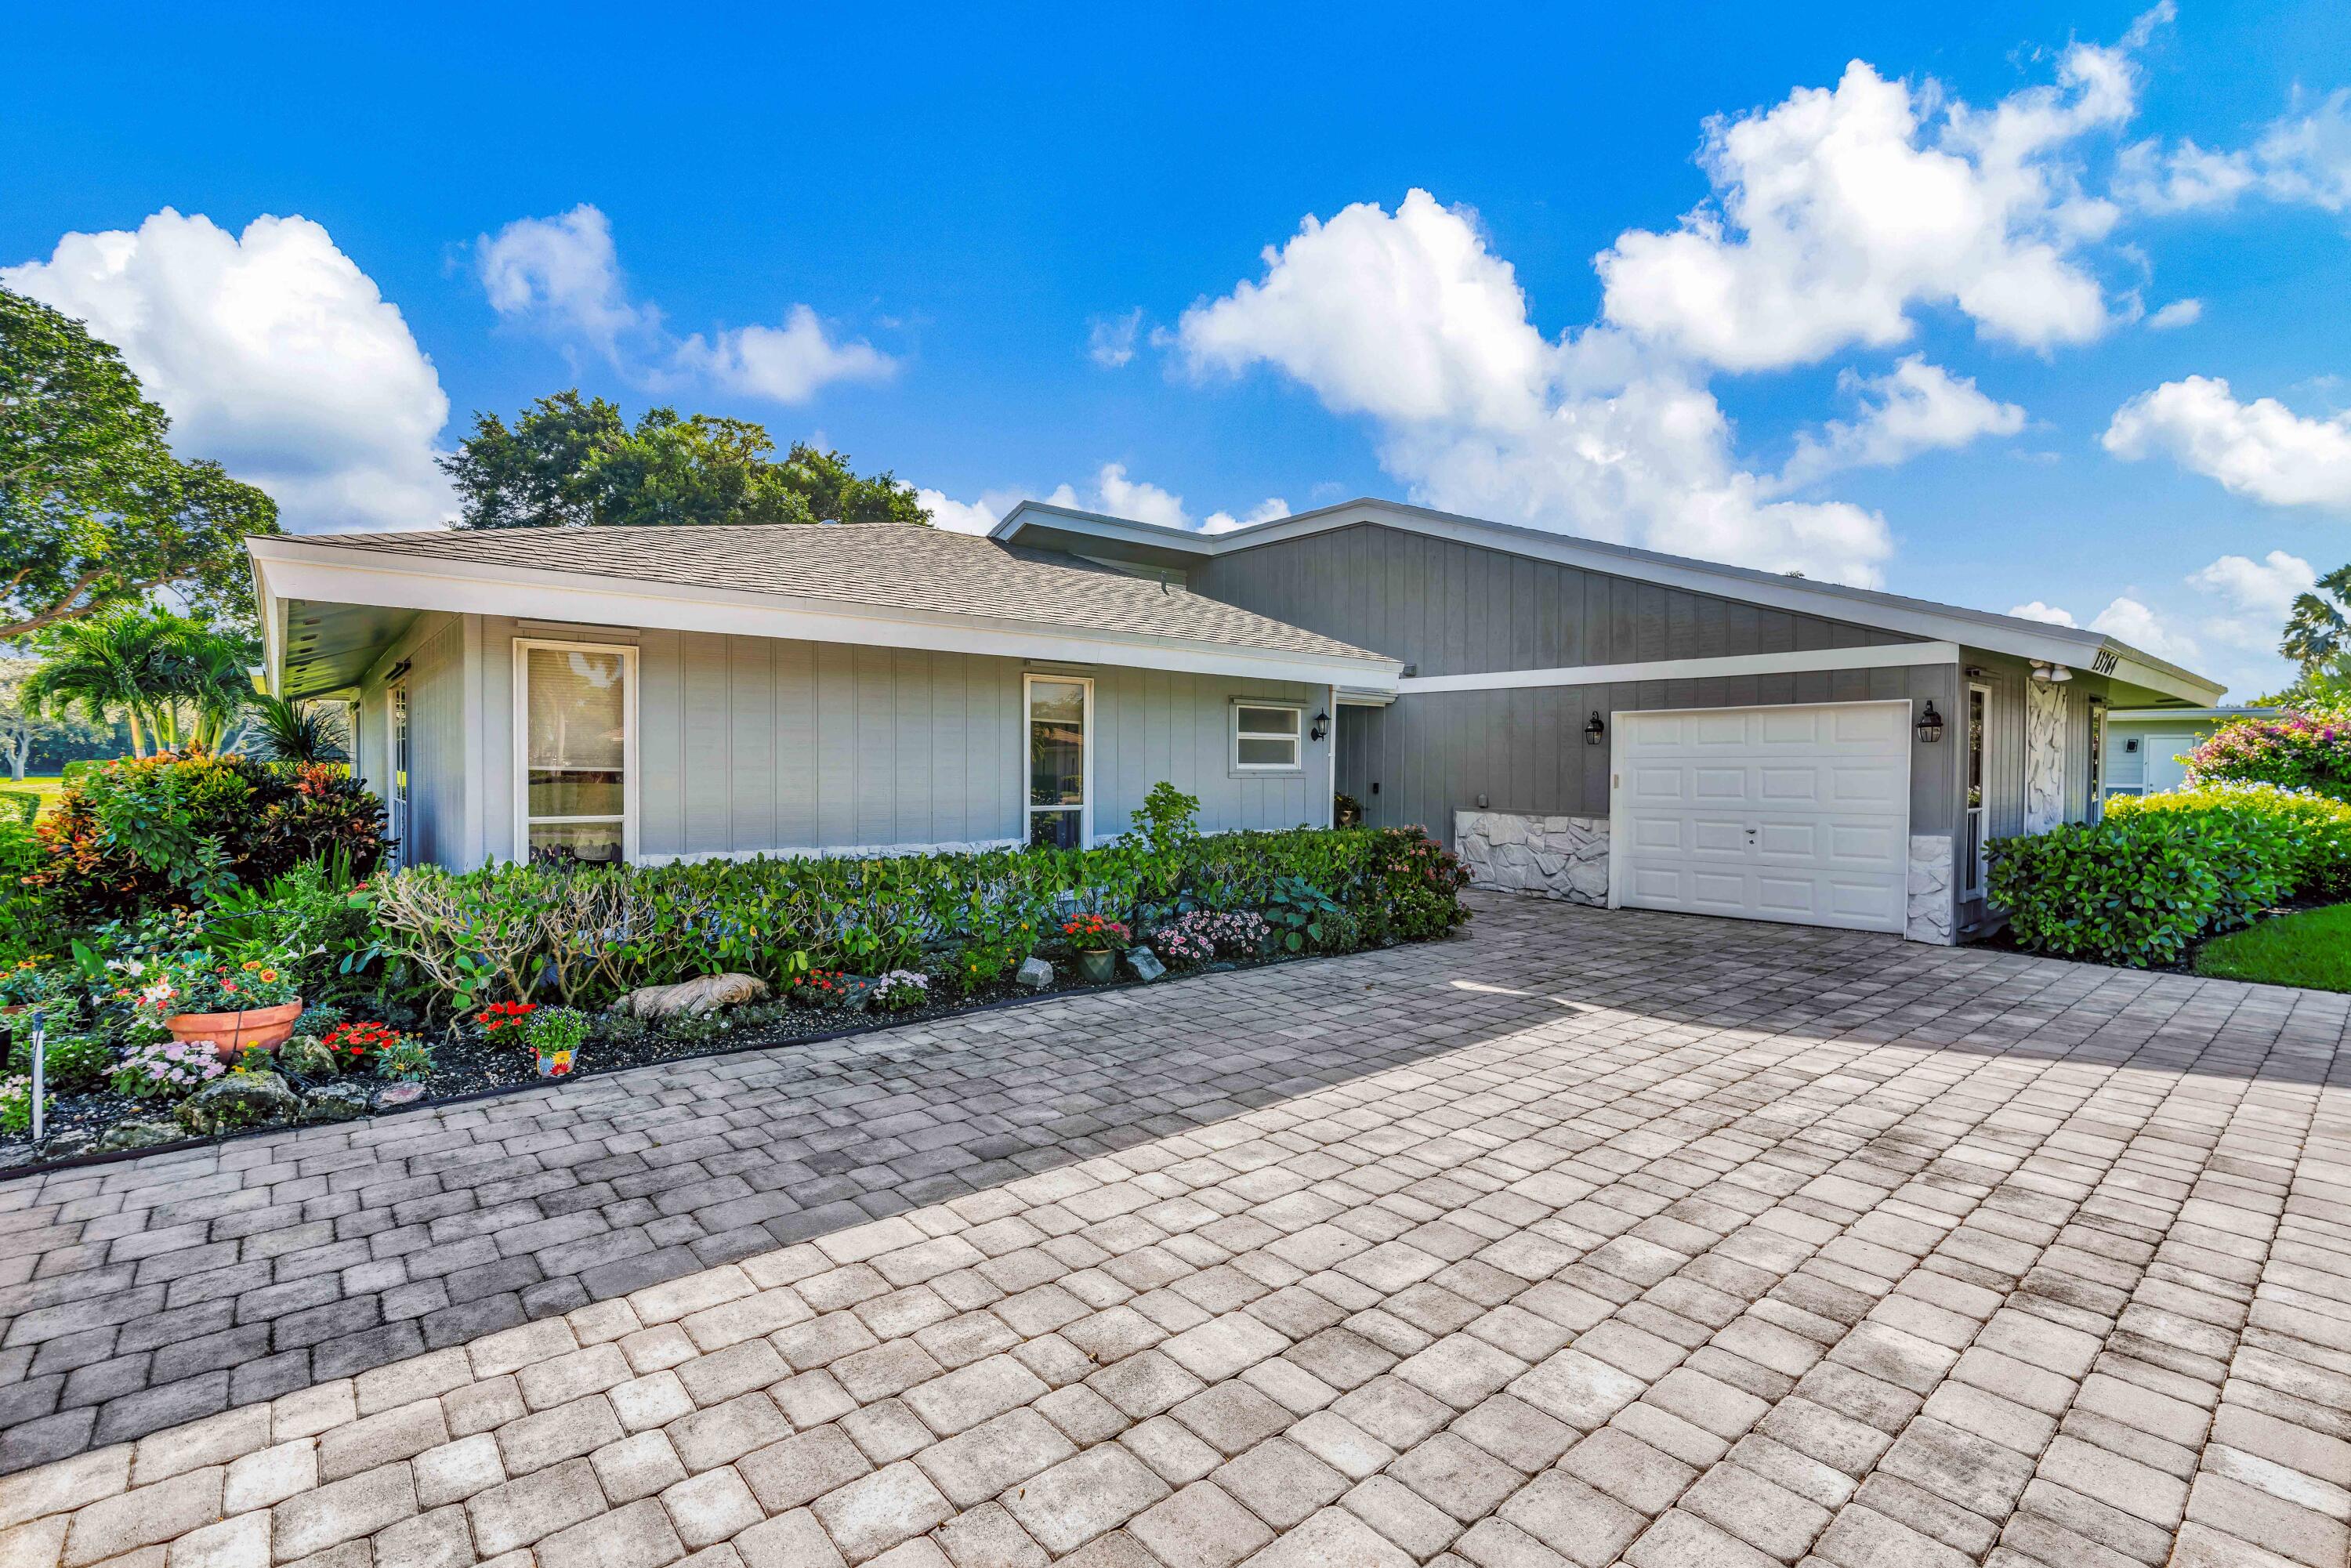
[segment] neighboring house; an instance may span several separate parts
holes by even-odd
[[[2104,787],[2106,797],[2154,793],[2179,788],[2186,782],[2185,755],[2224,724],[2237,718],[2272,716],[2283,710],[2271,706],[2237,706],[2233,707],[2116,708],[2108,714],[2108,765]]]
[[[1160,779],[1198,796],[1208,831],[1329,823],[1334,788],[1358,799],[1373,825],[1418,824],[1461,849],[1479,881],[1580,901],[1886,930],[1942,943],[1984,920],[1981,843],[2095,811],[2106,706],[2207,706],[2220,687],[2095,632],[1363,500],[1213,537],[1025,502],[985,538],[898,526],[557,529],[274,538],[251,541],[274,690],[356,702],[361,772],[388,801],[407,858],[461,866],[528,856],[637,862],[1112,839]]]

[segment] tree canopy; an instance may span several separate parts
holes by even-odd
[[[275,505],[264,492],[229,478],[214,462],[178,460],[165,443],[170,423],[111,346],[91,336],[83,324],[31,299],[0,287],[0,642],[15,640],[170,588],[197,610],[242,619],[252,612],[251,583],[242,543],[245,536],[279,532]]]
[[[615,404],[572,390],[538,399],[510,424],[495,413],[477,413],[474,431],[443,464],[462,497],[461,527],[472,528],[595,525],[815,523],[820,521],[928,523],[913,489],[889,473],[858,476],[846,455],[796,442],[779,462],[770,435],[757,423],[653,408],[630,427]]]
[[[218,751],[256,690],[248,668],[260,654],[255,643],[199,618],[179,615],[160,608],[123,604],[57,624],[33,640],[38,659],[17,690],[24,707],[36,714],[78,712],[94,724],[120,711],[128,720],[134,756],[184,747]]]

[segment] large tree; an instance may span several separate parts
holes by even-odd
[[[13,641],[169,589],[195,609],[240,618],[251,614],[251,584],[242,543],[245,536],[278,532],[275,506],[263,492],[231,479],[214,462],[181,462],[165,444],[169,423],[111,346],[91,336],[83,324],[36,301],[0,287],[0,642]]]
[[[614,403],[583,396],[575,389],[538,400],[509,425],[496,413],[476,413],[475,430],[442,465],[461,493],[463,528],[492,528],[543,526],[930,521],[911,488],[888,473],[860,476],[844,455],[796,442],[779,463],[768,432],[757,423],[653,408],[631,427]]]

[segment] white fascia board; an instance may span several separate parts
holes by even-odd
[[[1624,684],[1676,679],[1691,679],[1945,664],[1957,665],[1959,647],[1951,642],[1928,642],[1851,648],[1653,661],[1624,664],[1479,673],[1440,676],[1399,678],[1398,695]]]
[[[2110,723],[2215,721],[2244,717],[2266,717],[2285,712],[2284,708],[2273,706],[2241,706],[2147,708],[2110,708],[2106,716]]]
[[[2126,650],[2120,653],[2113,668],[2104,673],[2110,680],[2162,693],[2199,707],[2209,707],[2227,690],[2223,684],[2213,682],[2165,663],[2142,656]]]
[[[992,531],[991,538],[1012,540],[1028,522],[1212,558],[1351,526],[1369,524],[1802,613],[1853,622],[2090,672],[2107,653],[2140,673],[2128,677],[2155,690],[2207,693],[2190,699],[2209,703],[2224,688],[2098,633],[1859,588],[1670,555],[1367,497],[1209,536],[1035,502],[1021,502]]]
[[[297,600],[842,643],[1164,670],[1321,685],[1343,683],[1384,688],[1402,667],[1397,661],[1343,659],[981,617],[880,609],[849,603],[472,562],[454,563],[334,549],[318,541],[271,538],[248,542],[266,591],[285,601]]]

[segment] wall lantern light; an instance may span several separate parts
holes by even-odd
[[[1317,714],[1311,722],[1310,739],[1318,742],[1323,740],[1329,733],[1330,716],[1327,710]]]
[[[1601,744],[1605,734],[1605,725],[1601,716],[1594,709],[1583,728],[1584,737],[1587,745],[1597,746]]]
[[[1914,725],[1919,741],[1929,744],[1939,742],[1944,735],[1946,722],[1929,699]]]

